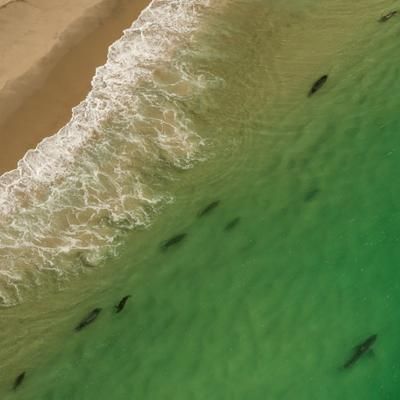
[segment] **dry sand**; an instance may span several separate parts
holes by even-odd
[[[105,63],[109,45],[121,36],[123,29],[129,27],[143,9],[149,4],[151,0],[0,0],[0,174],[16,168],[17,163],[30,148],[34,148],[44,138],[57,132],[71,118],[71,109],[84,99],[90,88],[91,79],[95,73],[95,68]]]

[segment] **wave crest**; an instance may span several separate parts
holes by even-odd
[[[201,94],[212,78],[189,70],[178,54],[190,42],[209,4],[208,0],[186,1],[155,0],[109,49],[107,63],[98,69],[92,81],[92,88],[85,100],[73,110],[72,120],[55,135],[45,139],[33,150],[28,151],[16,169],[0,177],[0,302],[7,306],[15,304],[22,299],[24,290],[31,290],[45,280],[43,273],[54,273],[57,279],[100,264],[104,258],[116,253],[120,237],[127,230],[148,225],[159,208],[171,199],[165,188],[174,170],[188,168],[197,160],[201,159],[201,152],[204,142],[195,129],[185,110],[185,102]]]

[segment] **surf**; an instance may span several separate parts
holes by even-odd
[[[179,170],[188,169],[203,159],[205,142],[195,129],[185,103],[198,97],[217,77],[193,71],[183,53],[201,24],[205,13],[216,5],[208,0],[182,1],[154,0],[110,48],[106,64],[98,68],[92,82],[92,88],[85,100],[74,108],[71,121],[54,135],[45,139],[34,149],[27,152],[15,170],[6,173],[0,177],[0,303],[4,306],[14,305],[23,299],[23,293],[41,285],[49,273],[59,280],[99,266],[108,258],[116,255],[125,233],[130,230],[149,226],[161,208],[173,198],[168,189],[168,184]]]

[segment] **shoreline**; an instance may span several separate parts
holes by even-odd
[[[61,292],[61,296],[56,290],[52,291],[48,290],[48,286],[44,285],[43,297],[36,301],[31,300],[17,308],[12,307],[6,310],[6,316],[13,315],[13,319],[9,318],[8,320],[4,319],[7,323],[6,324],[8,331],[12,334],[8,335],[10,342],[14,345],[14,337],[12,333],[20,329],[20,320],[23,320],[21,316],[29,315],[29,319],[23,321],[27,327],[33,326],[34,330],[29,332],[26,336],[21,336],[13,349],[15,349],[15,353],[17,353],[21,362],[16,366],[20,368],[21,364],[24,368],[36,368],[37,366],[35,362],[38,358],[44,366],[52,350],[55,355],[60,346],[56,346],[60,343],[65,344],[65,331],[68,335],[69,324],[67,324],[67,318],[73,321],[74,319],[78,320],[80,316],[79,314],[84,311],[84,307],[93,307],[91,303],[93,300],[100,301],[96,296],[92,295],[96,291],[101,292],[99,286],[104,290],[103,293],[106,293],[105,283],[111,277],[115,275],[121,275],[121,281],[131,275],[126,271],[125,273],[124,267],[117,262],[119,261],[112,261],[115,262],[115,266],[121,267],[121,271],[119,274],[115,274],[115,269],[110,266],[106,269],[104,267],[104,272],[98,273],[99,269],[91,276],[95,276],[94,280],[89,278],[83,279],[76,279],[73,283],[71,280],[71,285],[72,289],[68,289],[68,291]],[[211,186],[209,176],[214,176],[203,173],[200,169],[194,174],[199,178],[192,180],[193,175],[185,175],[186,179],[190,180],[193,187],[190,191],[190,186],[188,186],[181,190],[187,190],[188,195],[187,199],[192,199],[194,193],[199,190],[199,186],[198,181],[210,188],[210,197],[215,197],[219,198],[220,193],[215,189],[217,186],[217,180],[211,179]],[[161,233],[170,233],[169,229],[171,229],[170,225],[165,221],[176,221],[176,230],[181,229],[179,224],[183,221],[188,221],[189,216],[196,215],[193,212],[186,215],[182,216],[182,211],[183,207],[178,206],[173,210],[169,211],[162,221],[157,223]],[[106,296],[98,298],[102,300],[102,304],[110,304],[118,298],[117,296],[129,285],[122,285],[118,287],[120,291],[116,290],[114,291],[114,285],[107,284],[113,287],[113,292],[115,295],[110,294],[109,297],[110,301],[106,301]],[[7,372],[11,370],[15,373],[8,375],[11,377],[16,377],[20,370],[12,370],[13,366],[17,364],[13,357],[2,357],[5,359],[4,364],[8,361]],[[154,242],[159,243],[155,239],[153,231],[149,230],[146,234],[147,240],[142,238],[143,247],[152,246]],[[139,240],[134,242],[138,250],[132,245],[132,252],[131,255],[124,264],[128,266],[136,253],[133,250],[140,251],[141,257],[143,259],[143,248],[142,248]],[[235,169],[229,169],[229,160],[227,160],[225,164],[227,167],[223,174],[219,175],[217,179],[221,179],[221,176],[228,180],[233,174]],[[280,64],[286,66],[286,71],[292,72],[290,61],[287,57],[282,57],[283,62]],[[52,329],[51,332],[47,333],[48,322],[51,318],[52,326],[56,326],[57,331],[55,333]],[[318,63],[316,63],[308,74],[313,78],[315,71],[319,69]],[[295,65],[301,65],[303,58],[301,55],[301,51],[298,51],[298,63]],[[246,146],[250,146],[252,143],[245,142],[243,148],[241,145],[241,151],[246,150]],[[44,344],[35,338],[40,338],[40,340],[46,339],[46,349],[43,351]],[[26,355],[30,350],[33,355],[28,361],[24,360],[29,358]],[[290,85],[284,94],[288,97],[289,90],[293,89],[291,85]],[[72,299],[77,306],[72,307],[68,299]],[[250,164],[246,169],[246,163],[242,169],[245,170],[251,171]],[[240,209],[244,206],[238,202],[238,207],[232,210]],[[301,86],[306,79],[301,79],[298,85]],[[292,51],[285,52],[284,48],[280,54],[292,53]],[[6,381],[6,377],[1,378],[7,383],[13,381],[10,379]],[[158,239],[163,240],[166,235],[162,234]],[[40,371],[38,372],[39,382],[41,382]],[[299,89],[296,93],[300,92],[303,97],[303,91]],[[296,77],[291,81],[298,83]],[[295,32],[294,36],[303,37]],[[18,353],[17,350],[21,349],[23,344],[23,349]],[[329,54],[324,56],[329,60]],[[286,102],[282,101],[280,102],[286,106]],[[234,166],[240,168],[240,163]],[[58,309],[63,312],[53,312]],[[203,168],[210,168],[210,164]],[[42,349],[43,353],[38,356],[38,355]],[[152,260],[150,266],[155,264]],[[64,309],[60,306],[65,304]],[[46,333],[41,336],[40,332]],[[48,339],[52,334],[51,341]],[[146,271],[152,269],[147,267]],[[282,115],[286,116],[287,115],[282,113],[279,117]],[[136,262],[138,257],[134,259],[136,264]],[[45,299],[48,299],[48,303],[46,303]],[[307,41],[302,41],[303,43],[307,43]],[[290,44],[295,48],[294,44]],[[255,184],[259,184],[259,182],[255,182]],[[82,303],[82,299],[86,301]],[[45,357],[41,355],[45,353]],[[184,185],[180,184],[181,188]],[[75,318],[73,313],[76,313]],[[311,35],[315,33],[308,33]],[[285,88],[287,86],[281,85]],[[264,152],[263,157],[266,156]],[[304,33],[310,32],[309,30]],[[280,186],[277,187],[281,190]],[[25,366],[29,363],[28,367]],[[163,230],[165,225],[165,231]],[[143,283],[146,280],[142,280]],[[65,330],[61,329],[65,327]],[[3,346],[5,349],[7,346]],[[53,365],[58,366],[58,364]]]
[[[109,46],[122,36],[123,30],[129,27],[144,9],[150,4],[150,0],[136,0],[134,4],[129,0],[89,0],[76,3],[75,11],[67,10],[76,17],[71,18],[63,31],[57,32],[59,28],[55,22],[50,23],[46,34],[37,35],[39,49],[29,52],[32,43],[20,41],[2,58],[3,68],[0,64],[0,137],[2,141],[2,156],[0,160],[0,175],[16,168],[18,162],[29,149],[35,148],[41,140],[54,134],[70,120],[73,108],[83,100],[91,89],[91,81],[95,73],[96,68],[105,64]],[[0,10],[0,20],[4,19],[9,23],[15,22],[21,13],[37,13],[35,18],[26,17],[32,24],[23,28],[35,30],[38,19],[38,10],[33,7],[27,8],[27,4],[10,2],[8,6]],[[28,65],[27,71],[13,79],[16,72],[8,66],[16,62],[15,55],[26,50],[28,60],[24,59],[24,63]],[[43,7],[39,18],[50,18],[54,13],[54,9]],[[0,31],[0,46],[6,44],[8,39],[4,32]],[[48,0],[41,0],[40,5],[38,0],[34,3],[37,8],[50,4]]]

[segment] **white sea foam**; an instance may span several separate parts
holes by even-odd
[[[210,6],[210,0],[154,0],[139,18],[109,50],[107,63],[97,70],[92,82],[92,89],[85,100],[74,109],[71,121],[56,134],[42,141],[35,149],[28,152],[18,164],[18,168],[0,177],[0,295],[2,305],[12,305],[21,300],[24,290],[40,285],[44,273],[55,272],[57,279],[100,264],[104,258],[115,253],[119,242],[118,238],[125,230],[148,225],[154,214],[170,197],[164,189],[170,171],[179,168],[189,168],[201,155],[202,140],[195,130],[183,107],[184,102],[199,95],[207,85],[209,77],[191,72],[181,61],[181,52],[191,41],[202,20],[202,15]]]

